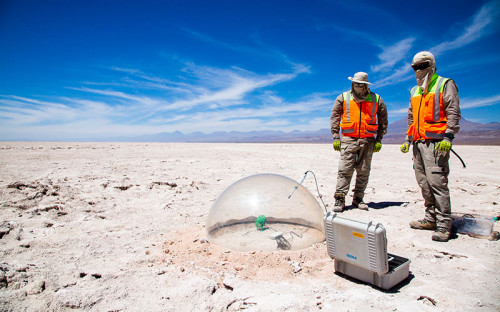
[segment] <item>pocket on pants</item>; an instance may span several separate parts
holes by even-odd
[[[431,172],[434,174],[445,174],[445,175],[449,173],[449,162],[448,164],[449,158],[449,152],[444,154],[441,152],[439,152],[436,157],[436,166]]]

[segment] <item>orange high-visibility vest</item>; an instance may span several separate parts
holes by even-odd
[[[428,93],[424,94],[422,90],[419,86],[415,86],[411,92],[411,101],[413,118],[413,122],[408,129],[407,133],[409,140],[413,141],[429,139],[443,139],[447,126],[447,117],[446,117],[443,105],[443,91],[445,83],[450,79],[434,74],[429,84]]]
[[[368,95],[367,99],[359,103],[354,100],[350,91],[343,93],[344,102],[343,103],[343,110],[342,121],[340,125],[343,136],[362,138],[374,137],[377,133],[378,128],[377,115],[378,107],[380,96],[372,92]]]

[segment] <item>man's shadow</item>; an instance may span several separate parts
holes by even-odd
[[[375,209],[383,209],[394,206],[404,206],[402,205],[410,203],[408,202],[399,202],[385,201],[383,202],[371,202],[367,203],[368,207],[368,208]],[[352,205],[345,206],[344,210],[359,209],[357,208]]]
[[[371,202],[367,204],[369,208],[376,209],[383,209],[394,206],[404,206],[402,205],[410,203],[408,202],[399,202],[386,201],[382,202]]]

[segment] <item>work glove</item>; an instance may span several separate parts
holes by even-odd
[[[381,142],[380,141],[376,141],[373,148],[373,152],[379,152],[381,150],[382,146]]]
[[[341,141],[339,140],[335,140],[333,144],[333,147],[335,151],[339,151],[340,153],[341,147]]]
[[[448,138],[444,138],[443,140],[439,142],[435,145],[435,149],[436,151],[449,152],[451,148],[452,144],[451,145],[451,140]]]
[[[401,146],[400,149],[402,153],[407,153],[409,150],[410,146],[409,141],[405,141]]]

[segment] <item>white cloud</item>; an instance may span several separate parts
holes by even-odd
[[[390,70],[398,63],[402,60],[407,58],[410,51],[415,38],[411,37],[411,38],[404,39],[388,47],[380,46],[382,53],[378,55],[379,60],[380,58],[381,63],[377,65],[371,67],[372,72],[386,71]]]
[[[449,51],[464,47],[482,38],[493,31],[497,31],[498,20],[500,17],[500,2],[496,1],[492,1],[482,6],[477,13],[472,16],[470,21],[461,32],[457,31],[460,35],[448,41],[443,42],[429,49],[435,56],[443,53]],[[387,47],[381,46],[382,52],[378,57],[382,62],[370,68],[374,72],[385,72],[385,69],[391,69],[400,64],[402,60],[412,58],[409,54],[416,39],[411,37],[406,39],[399,41]],[[397,84],[402,81],[406,81],[414,77],[409,63],[405,63],[392,72],[389,76],[382,78],[374,83],[376,87],[380,87]]]
[[[234,45],[224,42],[220,41],[202,33],[186,28],[179,28],[183,31],[188,34],[192,37],[198,40],[209,44],[227,49],[241,51],[253,51],[255,52],[256,50],[247,47]]]
[[[244,104],[242,100],[245,96],[256,91],[282,82],[291,80],[303,73],[309,73],[309,67],[294,64],[292,73],[284,74],[275,74],[259,75],[240,68],[233,67],[232,69],[221,69],[190,64],[186,71],[192,74],[199,79],[199,82],[203,87],[193,91],[194,96],[190,98],[171,102],[160,109],[161,111],[176,110],[188,110],[201,105],[215,104],[215,107],[226,107]]]
[[[278,127],[281,128],[285,127],[290,125],[290,120],[286,119],[274,119],[266,123],[266,126],[270,127],[274,128],[273,129]]]
[[[404,81],[410,80],[410,79],[414,78],[413,71],[410,65],[410,63],[405,63],[397,69],[390,75],[379,80],[374,82],[374,86],[378,88],[389,85],[394,85]]]
[[[312,95],[299,101],[289,103],[268,87],[295,79],[298,75],[310,72],[309,67],[301,64],[291,64],[291,72],[260,74],[235,67],[224,69],[197,65],[190,63],[185,66],[179,75],[175,76],[179,81],[173,81],[148,75],[138,70],[130,70],[116,67],[111,69],[119,74],[118,79],[120,83],[107,84],[89,83],[92,87],[70,87],[66,89],[82,92],[73,96],[69,96],[45,99],[11,96],[0,96],[0,127],[1,139],[32,138],[38,140],[55,138],[59,139],[100,138],[126,135],[139,136],[137,135],[177,131],[189,132],[200,131],[208,132],[240,129],[259,130],[285,126],[280,120],[322,109],[331,104],[331,100],[322,95]],[[119,77],[124,73],[126,77]]]
[[[430,49],[433,54],[438,55],[446,51],[457,49],[467,45],[479,39],[489,33],[487,27],[493,23],[495,24],[500,14],[500,5],[498,1],[493,1],[481,7],[479,11],[472,17],[471,22],[463,31],[461,35],[452,40],[444,42]]]
[[[221,41],[203,33],[186,28],[181,27],[180,30],[186,33],[193,38],[202,42],[212,45],[212,46],[235,51],[239,53],[244,53],[249,55],[268,58],[269,57],[274,57],[287,59],[287,57],[281,52],[264,45],[261,41],[258,36],[250,36],[250,38],[253,38],[254,42],[257,46],[256,47],[239,45],[232,44],[225,42]]]
[[[133,102],[143,102],[141,103],[154,102],[150,98],[146,97],[140,97],[131,95],[124,92],[117,91],[111,90],[103,90],[87,88],[83,87],[85,88],[71,88],[69,89],[77,90],[89,93],[93,93],[106,96],[112,98],[125,100],[129,100]]]
[[[408,107],[404,108],[396,109],[388,111],[388,114],[392,116],[393,115],[400,115],[407,114],[408,112]]]
[[[461,109],[467,109],[481,107],[497,105],[500,105],[500,95],[496,95],[491,97],[483,98],[464,98],[460,99],[460,105]]]

